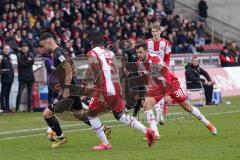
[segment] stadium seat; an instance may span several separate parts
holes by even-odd
[[[199,82],[186,81],[186,87],[187,91],[186,89],[187,99],[190,101],[188,102],[192,102],[192,94],[196,94],[194,95],[198,94],[200,98],[200,99],[199,103],[196,103],[193,105],[198,106],[204,106],[205,104],[205,90],[204,90],[202,82],[198,81]]]
[[[209,44],[207,45],[203,45],[202,48],[203,46],[203,51],[208,53],[212,52],[215,53],[216,52],[217,53],[221,51],[223,47],[223,44]]]

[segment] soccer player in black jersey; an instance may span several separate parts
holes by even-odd
[[[72,85],[76,85],[76,81],[74,73],[74,67],[73,62],[70,57],[67,56],[65,50],[58,46],[54,39],[53,35],[50,33],[46,32],[41,34],[40,39],[40,44],[42,48],[46,50],[46,52],[50,54],[53,53],[53,64],[56,69],[55,73],[60,85],[60,87],[62,90],[62,94],[58,96],[58,100],[66,98],[69,98],[73,100],[73,103],[71,107],[71,111],[78,111],[82,110],[82,106],[80,96],[70,96],[69,87]],[[56,141],[52,144],[51,148],[57,148],[63,144],[67,143],[67,139],[65,138],[58,121],[56,117],[54,115],[54,105],[50,104],[43,112],[43,116],[50,128],[56,133],[57,137]],[[84,114],[80,115],[76,115],[74,114],[75,117],[89,125],[90,125],[89,121],[85,115]],[[107,132],[106,134],[110,133],[110,127],[106,127],[105,131]]]

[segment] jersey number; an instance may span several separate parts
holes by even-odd
[[[184,95],[184,94],[181,89],[179,89],[176,91],[175,92],[176,97],[183,97]]]
[[[111,68],[111,74],[117,74],[117,70],[114,64],[112,59],[110,58],[106,58],[107,63]]]

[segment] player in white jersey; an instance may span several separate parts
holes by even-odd
[[[215,126],[208,120],[205,117],[199,110],[199,109],[193,106],[187,101],[186,96],[183,91],[177,78],[174,74],[169,71],[166,65],[161,58],[157,55],[148,53],[147,49],[147,45],[143,42],[139,41],[136,45],[136,52],[139,59],[138,64],[137,62],[139,71],[144,78],[143,80],[147,86],[147,91],[143,106],[145,116],[146,114],[147,121],[151,129],[155,131],[156,139],[160,139],[159,132],[156,123],[155,117],[153,113],[152,107],[165,96],[166,103],[171,103],[171,99],[175,100],[184,110],[192,114],[205,125],[212,134],[215,135],[217,134],[217,130]]]
[[[167,40],[163,38],[160,37],[161,32],[161,28],[159,24],[158,23],[154,23],[156,24],[153,24],[151,32],[152,34],[152,38],[146,40],[148,51],[149,53],[159,55],[164,62],[165,62],[168,67],[170,62],[171,47],[171,43]],[[154,107],[156,111],[156,119],[159,123],[160,124],[164,124],[164,119],[163,112],[167,113],[167,107],[164,103],[164,98],[162,98]],[[163,111],[164,110],[166,111]]]
[[[95,150],[105,150],[112,149],[112,147],[103,131],[103,128],[99,118],[98,119],[98,114],[105,111],[110,110],[113,112],[114,116],[119,122],[124,123],[129,125],[133,128],[142,131],[145,135],[148,141],[149,147],[155,140],[154,130],[147,128],[133,117],[123,113],[124,106],[124,102],[121,95],[121,88],[118,69],[116,62],[115,56],[113,52],[103,46],[104,37],[102,33],[98,32],[94,33],[91,39],[93,45],[97,46],[88,52],[88,59],[90,67],[90,70],[93,74],[95,81],[95,89],[93,97],[90,102],[89,106],[89,110],[87,113],[92,129],[95,130],[97,135],[101,139],[101,144],[92,148]]]
[[[167,40],[163,38],[160,37],[161,31],[160,25],[157,24],[157,23],[152,26],[151,34],[152,32],[152,38],[146,40],[148,51],[151,54],[156,54],[160,56],[164,61],[167,65],[168,67],[170,62],[171,47],[171,43]]]

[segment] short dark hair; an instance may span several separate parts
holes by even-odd
[[[28,44],[27,43],[23,43],[22,42],[21,47],[26,46],[28,47]]]
[[[49,38],[53,38],[54,40],[54,37],[51,33],[47,32],[43,32],[40,36],[40,41],[45,40]]]
[[[104,33],[100,31],[97,31],[89,35],[89,39],[92,43],[94,45],[101,45],[105,44],[105,40]]]
[[[147,46],[146,42],[142,39],[138,39],[136,43],[135,49],[138,49],[142,47],[144,50],[147,50]]]

